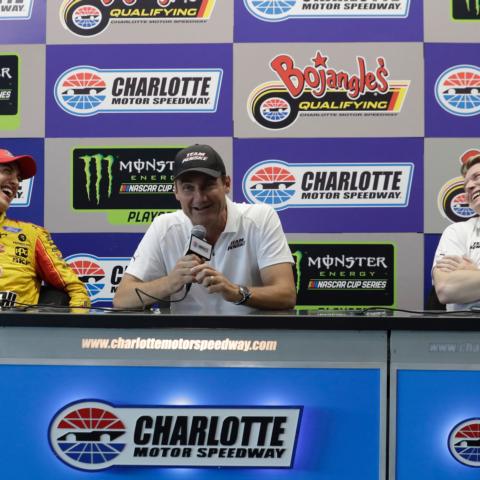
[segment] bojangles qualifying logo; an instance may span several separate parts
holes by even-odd
[[[371,69],[363,56],[356,56],[356,73],[351,73],[331,65],[328,57],[317,51],[310,63],[302,68],[297,66],[293,57],[287,54],[280,54],[271,60],[270,66],[281,82],[270,82],[262,84],[251,93],[248,100],[248,112],[253,121],[268,129],[281,129],[290,126],[300,116],[325,114],[332,115],[340,114],[347,115],[371,115],[380,113],[387,114],[396,114],[401,110],[410,82],[389,79],[390,74],[385,58],[377,56],[375,65]]]

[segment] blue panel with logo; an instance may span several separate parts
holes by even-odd
[[[103,233],[100,242],[98,234],[53,234],[53,238],[66,260],[85,284],[93,306],[111,306],[114,293],[135,250],[143,235],[139,234],[113,234]]]
[[[265,139],[252,140],[234,139],[234,184],[235,200],[269,204],[278,211],[285,231],[317,233],[338,232],[417,232],[423,230],[423,139],[403,139],[317,139],[277,139],[273,142]]]
[[[312,369],[109,367],[0,365],[0,397],[2,401],[0,451],[9,461],[2,464],[2,477],[23,480],[107,479],[176,479],[180,478],[257,480],[261,476],[298,480],[317,480],[321,478],[378,480],[380,473],[380,371],[375,369]],[[225,411],[232,426],[238,412],[250,409],[250,415],[280,409],[285,416],[297,415],[289,444],[292,449],[292,467],[278,464],[273,456],[283,454],[279,449],[272,453],[271,465],[279,468],[251,467],[267,449],[224,448],[223,457],[219,446],[230,444],[234,429],[222,430],[218,451],[211,452],[210,467],[203,466],[201,461],[194,467],[184,467],[193,458],[180,460],[184,468],[169,468],[144,465],[158,455],[158,462],[166,462],[175,449],[159,455],[156,450],[128,466],[115,466],[115,458],[123,458],[137,446],[147,448],[161,437],[161,424],[167,417],[156,416],[155,426],[150,422],[151,407],[203,411],[202,416],[194,420],[201,423],[215,409]],[[198,423],[197,434],[189,446],[192,450],[201,444],[214,444],[214,437],[202,437],[202,427]],[[214,459],[225,465],[246,453],[246,467],[218,468]],[[276,447],[285,446],[289,426],[283,424],[276,432]],[[270,433],[262,440],[261,428],[251,427],[261,447],[269,444]],[[92,401],[90,408],[75,402]],[[182,429],[172,429],[180,437]]]
[[[197,135],[201,136],[232,135],[232,45],[222,44],[206,45],[171,46],[157,45],[97,45],[94,50],[89,46],[47,46],[47,65],[46,129],[48,137],[89,136],[123,137],[146,136],[174,136]]]
[[[260,0],[237,0],[235,4],[235,41],[240,42],[257,41],[296,42],[327,41],[339,42],[358,41],[421,41],[423,37],[423,0],[403,0],[392,2],[345,2],[297,0],[266,1]]]
[[[441,480],[478,479],[480,474],[480,410],[479,406],[480,390],[480,372],[454,371],[417,371],[403,370],[398,372],[397,402],[396,451],[396,480],[429,479]]]
[[[478,137],[478,115],[480,115],[480,64],[478,60],[480,53],[480,46],[476,44],[425,44],[425,114],[426,136],[433,137]]]

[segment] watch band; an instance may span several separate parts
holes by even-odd
[[[242,297],[239,301],[234,303],[236,305],[241,305],[248,301],[252,294],[248,287],[240,285],[239,288],[239,292],[242,296]]]

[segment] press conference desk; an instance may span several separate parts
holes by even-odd
[[[76,314],[7,311],[0,313],[0,469],[3,478],[62,480],[66,478],[163,479],[191,478],[200,479],[257,479],[261,476],[291,479],[439,479],[476,478],[476,437],[469,438],[467,447],[458,446],[465,429],[461,423],[480,416],[480,319],[469,316],[388,315],[375,311],[368,315],[282,312],[241,317],[152,314]],[[114,424],[95,418],[95,411],[116,419]],[[168,435],[165,424],[172,421]]]

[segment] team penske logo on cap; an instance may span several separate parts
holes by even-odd
[[[223,73],[223,69],[150,69],[144,70],[122,69],[109,69],[102,70],[89,66],[79,66],[67,70],[57,79],[54,89],[56,103],[67,113],[77,116],[89,116],[102,113],[215,113],[217,106]]]
[[[295,163],[289,164],[280,160],[267,160],[254,165],[246,172],[242,183],[244,195],[250,203],[266,203],[278,210],[289,208],[352,207],[404,207],[408,206],[414,167],[413,163]]]
[[[68,406],[56,414],[51,423],[49,431],[49,440],[54,453],[67,465],[84,470],[99,470],[115,466],[211,467],[272,468],[291,468],[293,463],[302,407],[151,407],[129,406],[118,407],[99,401],[81,401]]]
[[[253,15],[263,21],[280,21],[292,18],[340,18],[344,17],[351,18],[405,18],[408,14],[410,0],[364,0],[360,2],[357,0],[331,0],[327,1],[295,0],[243,0],[248,11]]]

